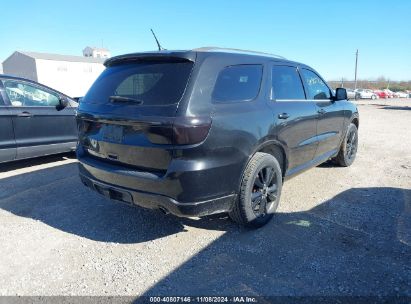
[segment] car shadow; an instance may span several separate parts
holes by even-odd
[[[380,109],[389,110],[411,110],[411,107],[407,106],[385,106]]]
[[[226,233],[183,264],[145,292],[145,296],[177,295],[274,296],[326,296],[330,302],[332,296],[380,296],[384,297],[411,296],[411,190],[385,187],[349,189],[308,211],[291,213],[278,213],[269,225],[257,230],[241,229],[235,226],[229,226]]]
[[[185,230],[185,224],[209,229],[225,231],[230,226],[235,226],[229,221],[221,219],[220,214],[200,219],[186,219],[164,214],[159,211],[133,207],[123,203],[109,200],[85,187],[81,182],[78,176],[77,163],[69,163],[0,179],[0,208],[16,215],[40,221],[59,230],[86,238],[94,241],[122,243],[138,243],[148,241],[181,232]],[[59,160],[58,156],[47,159],[51,162]],[[21,163],[9,167],[15,168],[25,165]],[[40,164],[41,160],[29,162]]]
[[[330,160],[327,161],[322,163],[317,166],[319,168],[332,168],[341,167],[339,166],[334,162],[336,161]]]
[[[78,179],[77,164],[72,163],[0,179],[0,208],[18,216],[36,220],[67,233],[96,241],[128,244],[144,242],[186,231],[187,226],[224,231],[223,235],[196,254],[148,290],[145,295],[233,295],[244,294],[253,296],[262,295],[411,295],[411,190],[385,187],[375,188],[355,188],[345,191],[307,211],[276,214],[272,222],[258,230],[242,228],[231,222],[223,215],[185,219],[113,202],[85,188]]]
[[[52,155],[39,157],[9,162],[0,164],[0,172],[7,172],[24,168],[53,163],[64,161],[68,159],[75,159],[76,157],[74,151],[69,153],[58,154]]]

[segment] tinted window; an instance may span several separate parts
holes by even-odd
[[[141,63],[126,64],[109,67],[104,71],[92,86],[81,102],[84,103],[108,103],[110,96],[120,96],[142,101],[142,105],[167,105],[177,103],[183,95],[193,64],[192,62],[145,62]]]
[[[262,75],[262,65],[236,65],[234,66],[229,66],[223,69],[219,74],[212,95],[214,100],[221,102],[236,101],[243,101],[255,99],[259,91]]]
[[[272,70],[272,97],[278,100],[292,100],[305,99],[304,91],[300,77],[295,67],[283,66],[275,66]]]
[[[18,107],[23,106],[57,106],[59,103],[59,99],[58,95],[42,89],[38,87],[22,82],[12,80],[4,81],[4,85],[6,94],[7,94],[12,106]]]
[[[330,91],[326,84],[324,83],[320,77],[310,70],[302,69],[302,75],[305,81],[307,88],[307,98],[310,99],[320,100],[323,99],[329,100],[331,97]]]

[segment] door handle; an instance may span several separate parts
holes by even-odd
[[[287,113],[280,113],[282,114],[278,114],[278,118],[281,119],[288,119],[289,118],[289,114]]]
[[[33,113],[32,115],[30,112],[24,111],[16,115],[19,117],[25,117],[29,118],[33,117]]]
[[[320,108],[317,112],[320,114],[324,114],[327,112],[325,110],[321,108],[321,110]]]

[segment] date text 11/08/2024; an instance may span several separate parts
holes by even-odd
[[[189,302],[198,303],[258,303],[257,298],[253,297],[243,296],[237,296],[227,297],[221,296],[217,297],[211,296],[198,296],[194,297],[186,296],[180,296],[182,297],[175,296],[167,297],[161,296],[163,297],[150,297],[149,300],[150,303],[191,303]]]

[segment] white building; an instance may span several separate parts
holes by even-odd
[[[108,49],[103,48],[91,47],[87,46],[83,51],[83,55],[84,57],[103,58],[107,58],[111,57],[111,54]]]
[[[92,84],[105,68],[103,64],[106,59],[100,58],[62,55],[32,52],[26,52],[16,51],[3,62],[3,70],[4,74],[26,78],[48,86],[72,97],[79,97],[84,96]]]

